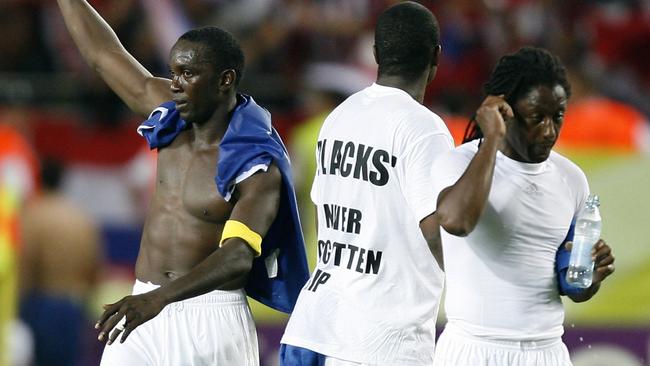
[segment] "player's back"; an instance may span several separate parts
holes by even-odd
[[[402,90],[374,84],[349,98],[333,111],[324,123],[319,136],[316,155],[317,171],[311,195],[318,208],[318,262],[316,270],[302,291],[282,342],[317,351],[326,355],[351,361],[386,364],[420,364],[431,361],[434,344],[435,322],[444,275],[435,261],[419,228],[419,221],[435,210],[435,204],[426,193],[430,164],[420,158],[436,154],[436,149],[429,149],[433,140],[443,151],[454,146],[449,133],[441,120]]]
[[[29,277],[27,282],[35,291],[58,296],[68,296],[78,299],[84,299],[89,293],[96,279],[100,262],[100,245],[99,230],[96,224],[90,219],[85,211],[59,193],[48,192],[30,203],[24,215],[23,227],[25,238],[25,244],[29,253],[30,261],[37,265],[26,268],[25,276]]]

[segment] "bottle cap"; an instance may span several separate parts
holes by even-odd
[[[599,196],[597,195],[590,195],[587,199],[585,203],[586,208],[591,209],[592,209],[596,208],[600,206]]]

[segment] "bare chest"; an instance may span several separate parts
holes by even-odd
[[[218,149],[195,150],[188,146],[166,148],[160,151],[158,158],[155,200],[164,207],[186,213],[202,221],[216,223],[222,223],[229,217],[233,206],[222,198],[218,192],[215,180],[217,169]]]

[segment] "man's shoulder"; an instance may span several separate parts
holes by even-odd
[[[455,147],[447,151],[436,159],[434,165],[436,171],[444,171],[449,170],[456,171],[457,169],[466,167],[470,162],[472,160],[478,149],[478,141],[471,141]]]
[[[549,159],[555,168],[563,175],[567,177],[573,181],[587,181],[586,176],[582,169],[575,163],[568,158],[559,153],[555,151],[552,151],[549,157]]]
[[[429,135],[445,135],[451,139],[451,135],[446,125],[441,117],[423,105],[415,102],[407,109],[403,109],[401,115],[395,116],[400,120],[402,128],[406,130],[410,130],[417,134],[422,136]]]
[[[567,172],[583,173],[581,168],[567,157],[555,151],[551,151],[549,158],[550,160],[557,168]]]
[[[467,156],[472,157],[478,152],[479,144],[479,139],[466,142],[456,147],[450,151],[450,154],[455,155]]]

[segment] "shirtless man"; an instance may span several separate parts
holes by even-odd
[[[23,249],[21,255],[20,277],[23,294],[21,300],[21,316],[30,327],[34,336],[36,353],[36,364],[49,365],[70,365],[75,364],[80,353],[81,337],[85,332],[88,323],[85,312],[85,306],[98,278],[101,268],[101,246],[99,229],[86,212],[66,198],[60,191],[60,184],[64,171],[60,163],[48,159],[42,162],[41,176],[42,192],[33,200],[29,202],[24,212],[22,226]]]
[[[101,365],[186,364],[253,365],[259,364],[255,329],[243,288],[255,267],[254,258],[265,252],[260,243],[267,233],[277,233],[275,223],[282,213],[285,198],[293,195],[285,168],[280,139],[274,140],[280,153],[264,164],[256,164],[227,182],[227,192],[219,188],[219,177],[228,167],[221,162],[227,157],[222,143],[233,136],[230,127],[237,122],[241,129],[248,129],[248,118],[269,119],[263,137],[278,136],[271,127],[269,115],[250,98],[235,92],[242,75],[244,56],[237,42],[225,31],[212,27],[192,30],[181,36],[170,52],[169,66],[172,80],[154,77],[125,50],[109,26],[85,0],[58,0],[66,24],[83,57],[133,111],[148,118],[153,124],[138,129],[159,152],[155,192],[146,219],[136,266],[136,282],[133,294],[107,306],[97,325],[100,339],[112,344],[121,334],[120,343],[105,348]],[[303,249],[298,251],[299,271],[306,281],[307,270]],[[269,277],[281,277],[290,271],[280,263],[280,272],[269,270]],[[259,147],[257,140],[254,145],[244,142],[244,151]],[[174,116],[179,116],[169,125],[161,125]],[[304,282],[301,276],[296,283],[298,290]]]

